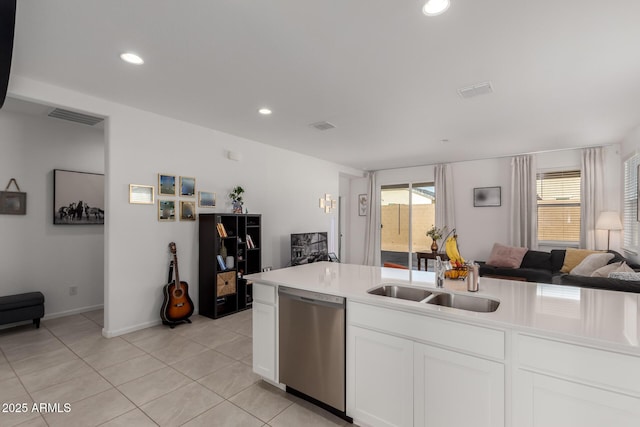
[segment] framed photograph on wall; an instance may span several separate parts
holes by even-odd
[[[180,176],[180,196],[184,196],[191,197],[195,196],[195,178],[190,177],[186,177]]]
[[[162,222],[171,221],[175,221],[176,218],[175,213],[175,200],[158,200],[158,220]]]
[[[165,196],[176,196],[176,176],[172,175],[158,174],[158,195]]]
[[[484,187],[480,188],[474,188],[474,207],[497,207],[501,206],[501,187]]]
[[[154,196],[155,190],[154,186],[145,185],[129,184],[129,204],[154,204]]]
[[[368,195],[366,194],[359,194],[358,197],[358,208],[359,216],[366,216],[368,212]]]
[[[21,192],[16,180],[12,177],[4,191],[0,191],[0,214],[19,215],[26,215],[26,198],[27,194],[25,192]],[[11,184],[15,184],[17,191],[10,191]]]
[[[201,207],[205,207],[209,208],[217,206],[216,205],[216,193],[200,191],[198,193],[198,198],[199,206]]]
[[[89,225],[104,224],[104,174],[72,171],[55,169],[53,172],[54,186],[53,224],[74,225]]]
[[[196,211],[195,202],[191,201],[180,201],[180,221],[196,221]]]

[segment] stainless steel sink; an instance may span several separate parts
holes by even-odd
[[[413,301],[421,301],[433,294],[428,290],[410,287],[398,285],[383,285],[368,291],[369,294],[377,295]]]
[[[495,312],[499,306],[500,302],[492,299],[481,297],[463,295],[446,293],[439,293],[425,301],[426,303],[436,305],[460,309],[469,311],[480,312]]]

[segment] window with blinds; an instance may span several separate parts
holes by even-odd
[[[580,239],[580,170],[549,172],[538,172],[536,181],[537,187],[538,231],[538,240],[542,243],[579,243]]]
[[[624,232],[623,239],[623,248],[634,252],[638,252],[640,248],[638,233],[639,226],[638,219],[638,167],[640,164],[640,154],[636,154],[628,159],[624,163],[624,200],[623,223]]]

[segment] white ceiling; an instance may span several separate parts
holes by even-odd
[[[360,169],[381,169],[619,142],[640,120],[640,1],[634,0],[454,0],[446,14],[429,18],[422,14],[419,0],[57,0],[19,0],[12,73],[32,78]],[[458,97],[457,88],[491,80],[495,93],[470,99]],[[118,59],[123,51],[136,51],[147,61],[137,68]],[[337,128],[321,132],[308,125],[325,119]],[[257,108],[268,106],[275,112],[270,117],[258,115]]]

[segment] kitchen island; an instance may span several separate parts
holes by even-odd
[[[384,426],[572,426],[637,426],[640,422],[640,371],[639,294],[482,278],[479,293],[467,293],[464,282],[447,280],[443,291],[490,298],[501,302],[496,312],[482,313],[370,294],[368,290],[383,284],[396,284],[436,291],[433,272],[426,272],[322,262],[251,275],[254,285],[254,371],[271,382],[278,383],[278,307],[277,288],[281,286],[346,297],[346,413],[359,425]]]

